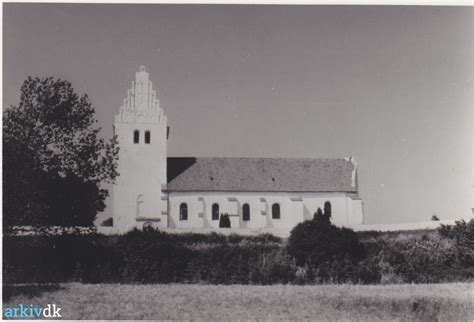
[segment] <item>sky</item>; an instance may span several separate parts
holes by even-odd
[[[214,5],[34,4],[5,3],[3,7],[3,107],[18,104],[21,84],[28,76],[53,77],[69,80],[79,94],[87,93],[96,109],[96,115],[104,137],[112,137],[114,118],[140,65],[146,65],[171,128],[168,149],[168,156],[265,157],[337,157],[354,156],[358,164],[359,192],[364,202],[365,224],[429,221],[434,213],[441,219],[468,218],[471,214],[473,188],[472,169],[474,48],[473,7],[341,6]],[[108,217],[110,206],[101,217]]]

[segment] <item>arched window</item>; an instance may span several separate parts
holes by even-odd
[[[145,144],[150,144],[151,142],[151,132],[149,131],[145,131]]]
[[[250,208],[248,204],[244,204],[242,207],[242,220],[245,221],[249,221],[250,219]]]
[[[328,201],[326,201],[324,205],[324,215],[328,215],[330,218],[331,214],[331,203]]]
[[[133,142],[136,144],[140,143],[139,142],[139,130],[135,130],[133,134]]]
[[[212,220],[219,220],[219,205],[216,203],[215,202],[212,206]]]
[[[144,200],[144,196],[145,195],[141,194],[137,196],[136,201],[136,217],[141,217],[139,216],[143,215],[142,213]]]
[[[179,219],[185,221],[183,220],[188,220],[188,208],[186,203],[182,203],[180,204],[179,213]]]
[[[280,219],[280,205],[278,203],[274,203],[272,206],[272,218],[275,219]]]

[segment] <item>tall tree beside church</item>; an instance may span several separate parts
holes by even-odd
[[[76,225],[85,226],[92,225],[97,213],[105,208],[104,202],[109,190],[103,188],[104,184],[113,182],[118,174],[117,169],[118,149],[115,137],[107,141],[99,137],[100,128],[95,125],[94,110],[87,95],[78,96],[68,81],[49,78],[29,78],[22,85],[19,105],[5,109],[3,117],[3,203],[4,225],[7,229],[14,225],[29,225],[40,226],[47,225],[70,226]]]

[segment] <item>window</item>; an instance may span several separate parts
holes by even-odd
[[[146,144],[150,144],[151,139],[151,135],[150,131],[145,131],[145,142]]]
[[[182,203],[180,204],[179,213],[179,219],[183,221],[186,220],[188,220],[188,208],[186,203]]]
[[[136,144],[140,143],[139,142],[139,130],[135,130],[133,136],[133,142]]]
[[[248,204],[244,204],[242,208],[242,220],[245,221],[249,221],[250,219],[250,208]]]
[[[145,195],[141,194],[137,196],[136,201],[136,217],[140,217],[140,215],[142,215],[144,200],[144,196]]]
[[[215,202],[212,206],[212,220],[219,220],[219,205],[216,203]]]
[[[275,219],[280,219],[280,205],[276,203],[272,205],[272,218]]]

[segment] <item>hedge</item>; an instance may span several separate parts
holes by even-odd
[[[247,237],[235,235],[226,236],[217,234],[192,234],[178,235],[162,233],[158,231],[140,231],[136,230],[121,236],[106,236],[97,234],[83,235],[75,234],[52,236],[4,236],[3,276],[5,283],[55,283],[76,281],[90,283],[191,283],[200,282],[218,284],[246,284],[251,283],[288,282],[292,278],[286,275],[278,279],[266,277],[255,263],[265,256],[272,258],[281,250],[281,239],[270,235],[266,235]]]
[[[199,283],[222,284],[273,284],[362,283],[366,284],[385,283],[423,283],[465,281],[474,281],[474,220],[469,223],[459,222],[454,227],[431,231],[389,233],[371,232],[357,233],[357,237],[364,248],[364,257],[334,256],[316,265],[310,261],[297,262],[288,248],[287,242],[271,235],[249,236],[210,234],[168,234],[157,231],[133,231],[121,236],[107,236],[96,234],[82,235],[78,234],[23,236],[3,236],[3,276],[5,284],[20,283],[56,283],[77,281],[87,283]]]

